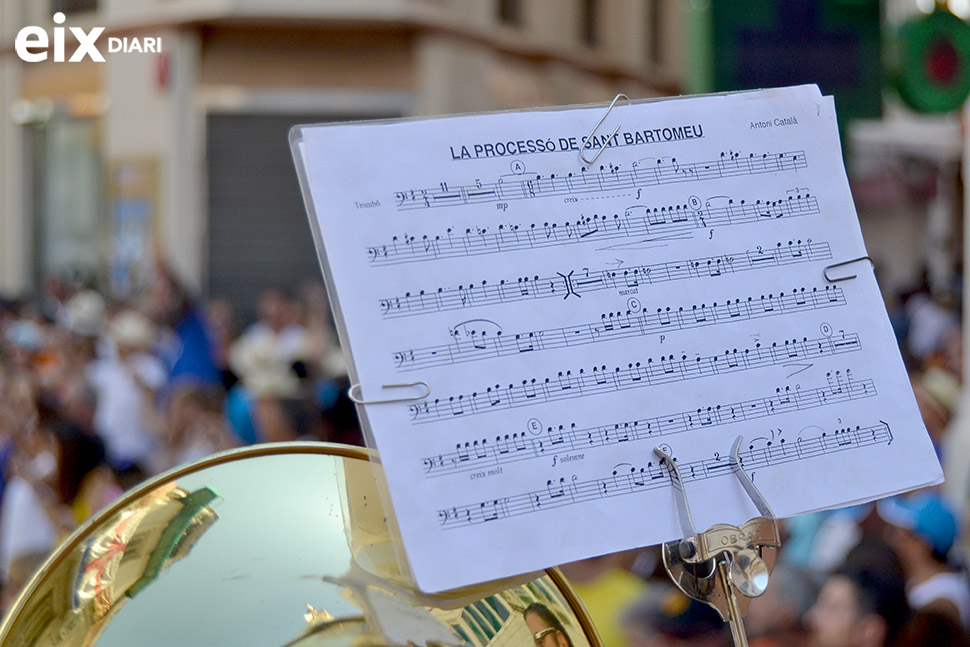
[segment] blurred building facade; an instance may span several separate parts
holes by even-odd
[[[684,91],[684,8],[677,0],[327,0],[0,0],[0,101],[4,107],[0,143],[0,290],[16,293],[36,287],[45,275],[72,273],[93,277],[122,295],[134,289],[155,241],[189,284],[215,296],[226,296],[246,308],[262,286],[288,285],[319,272],[286,140],[288,129],[298,123],[419,116],[610,100],[618,91],[639,98]],[[15,53],[15,37],[24,26],[37,25],[54,34],[53,15],[60,10],[68,15],[63,27],[106,28],[101,39],[161,38],[161,53],[105,53],[106,61],[23,63]],[[68,57],[77,45],[68,35]]]
[[[406,117],[606,101],[621,91],[634,99],[712,90],[712,7],[742,6],[754,20],[750,5],[714,0],[52,0],[0,0],[0,292],[16,294],[36,289],[45,276],[76,274],[125,297],[151,270],[151,245],[160,247],[187,283],[211,296],[228,298],[248,315],[259,290],[276,285],[296,288],[301,278],[320,274],[287,143],[288,128],[298,123]],[[963,129],[959,115],[915,117],[884,91],[883,119],[850,123],[846,130],[847,162],[865,236],[887,293],[908,287],[926,268],[934,285],[952,285],[962,253],[962,186]],[[101,39],[161,38],[162,52],[106,53],[106,61],[23,63],[15,53],[15,37],[24,26],[36,25],[53,34],[58,10],[67,14],[63,28],[106,29]],[[932,0],[819,0],[785,6],[876,6],[887,37],[901,22],[934,8]],[[859,74],[881,79],[885,71],[867,63]],[[951,2],[953,9],[970,11],[970,1]],[[68,56],[77,44],[68,36]]]

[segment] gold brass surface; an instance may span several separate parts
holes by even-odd
[[[98,514],[65,541],[36,574],[0,627],[0,645],[18,647],[245,645],[311,647],[423,646],[534,647],[533,636],[521,615],[528,605],[538,603],[550,609],[575,647],[602,647],[587,615],[561,574],[554,569],[537,578],[491,583],[430,596],[409,583],[398,557],[403,554],[390,512],[383,507],[371,454],[359,448],[318,443],[288,443],[259,446],[220,454],[160,476],[134,490]]]

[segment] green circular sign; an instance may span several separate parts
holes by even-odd
[[[960,108],[970,92],[970,25],[948,11],[938,10],[930,14],[919,17],[904,24],[899,31],[897,71],[894,80],[897,91],[905,103],[915,110],[922,112],[947,112]]]

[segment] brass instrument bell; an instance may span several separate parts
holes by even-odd
[[[392,513],[383,506],[371,453],[356,447],[319,443],[287,443],[258,446],[219,454],[162,475],[133,490],[95,516],[70,536],[36,573],[0,627],[0,644],[12,647],[74,647],[228,645],[362,647],[474,647],[533,646],[535,641],[522,616],[532,603],[546,607],[575,647],[602,647],[586,613],[559,571],[431,595],[421,592],[409,581]]]

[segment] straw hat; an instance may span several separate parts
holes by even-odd
[[[154,347],[157,340],[157,333],[154,325],[148,318],[136,311],[126,310],[117,314],[111,321],[108,327],[108,333],[119,349],[142,350],[149,350]]]
[[[82,337],[96,337],[100,335],[104,326],[106,309],[104,299],[94,290],[86,289],[75,294],[66,304],[67,323],[70,331]]]
[[[292,368],[291,360],[286,357],[274,335],[243,336],[229,349],[229,365],[256,398],[285,398],[294,397],[299,394],[300,383]]]

